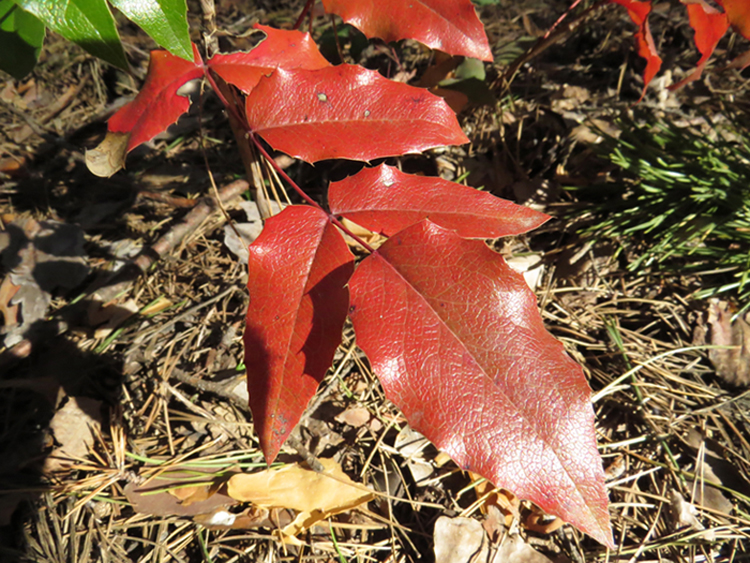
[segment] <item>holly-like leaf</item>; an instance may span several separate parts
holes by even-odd
[[[321,210],[308,206],[291,206],[267,221],[261,234],[249,247],[249,271],[248,288],[250,297],[244,341],[250,403],[256,432],[266,459],[269,463],[273,461],[282,445],[298,421],[331,364],[335,350],[340,342],[349,302],[346,286],[353,269],[353,258],[342,236]]]
[[[691,82],[699,79],[707,63],[720,39],[726,32],[729,26],[726,14],[712,7],[703,0],[682,0],[686,5],[690,23],[695,33],[694,38],[695,44],[702,56],[693,72],[674,85],[670,86],[670,90],[675,90]]]
[[[83,48],[95,56],[126,70],[128,65],[112,15],[105,0],[75,0],[61,1],[39,0],[13,0],[20,6],[43,22],[47,27]]]
[[[0,0],[0,52],[7,54],[0,57],[0,70],[7,72],[19,80],[24,78],[35,66],[44,40],[45,28],[42,22],[33,15],[25,11],[11,0]]]
[[[177,94],[178,89],[189,81],[203,76],[202,60],[197,49],[193,44],[194,61],[187,61],[166,51],[160,50],[151,52],[148,73],[144,85],[134,100],[124,106],[109,119],[108,130],[112,133],[124,133],[129,134],[126,153],[140,144],[148,141],[165,130],[190,108],[189,98]]]
[[[452,55],[462,55],[487,61],[493,60],[486,34],[470,0],[411,0],[407,2],[400,0],[380,0],[379,2],[342,0],[322,0],[326,12],[339,15],[346,22],[358,28],[368,37],[377,37],[389,42],[404,39],[415,39],[433,49],[438,49]]]
[[[191,80],[202,77],[205,71],[198,49],[192,45],[194,61],[187,61],[166,51],[152,51],[146,81],[135,99],[121,108],[109,121],[108,132],[129,134],[126,152],[147,141],[165,130],[190,108],[189,98],[178,95],[178,89]],[[254,27],[265,33],[267,38],[249,52],[215,56],[205,64],[228,82],[247,92],[253,88],[261,77],[278,67],[318,69],[330,65],[319,53],[309,34],[293,31],[284,31],[258,25]],[[120,169],[122,163],[118,161],[109,171]]]
[[[193,50],[190,40],[187,19],[187,6],[185,0],[108,0],[129,19],[143,29],[157,43],[175,55],[189,61],[193,59]]]
[[[232,84],[246,93],[256,86],[261,77],[269,74],[276,68],[295,69],[299,68],[313,70],[330,66],[329,62],[323,57],[309,34],[297,31],[279,30],[258,24],[253,27],[267,36],[249,52],[239,52],[226,55],[218,54],[210,59],[208,66],[227,82]]]
[[[467,143],[468,139],[463,133],[453,112],[442,99],[424,90],[386,79],[376,72],[353,65],[342,65],[316,70],[277,70],[269,77],[264,77],[248,96],[246,102],[246,115],[250,127],[276,149],[309,162],[337,158],[367,161],[377,158],[419,152],[439,146]]]
[[[717,3],[724,9],[729,23],[735,30],[746,38],[750,40],[750,3],[746,0],[717,0]]]
[[[620,5],[626,8],[631,19],[638,27],[636,35],[638,46],[638,54],[646,60],[646,67],[643,73],[644,87],[639,102],[644,96],[648,85],[661,68],[662,61],[657,52],[653,38],[649,28],[647,19],[652,9],[652,5],[651,0],[609,0],[612,2]]]
[[[426,220],[394,235],[375,253],[363,260],[349,283],[352,305],[350,312],[359,346],[366,354],[389,399],[401,410],[411,425],[454,459],[463,469],[473,471],[572,524],[608,546],[613,547],[602,466],[596,444],[590,391],[581,368],[566,354],[561,343],[545,330],[534,295],[522,278],[481,241],[465,239]]]
[[[390,236],[407,227],[428,218],[442,227],[455,230],[460,236],[468,238],[494,238],[524,233],[538,227],[549,219],[548,215],[469,187],[439,178],[405,174],[396,168],[382,164],[374,168],[365,168],[355,175],[330,185],[328,195],[330,209],[334,214],[343,216],[372,231]]]

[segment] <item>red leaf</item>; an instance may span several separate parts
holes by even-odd
[[[277,70],[269,77],[264,77],[248,96],[245,104],[249,126],[275,148],[309,162],[337,158],[368,161],[376,158],[419,152],[439,146],[465,143],[469,140],[463,133],[454,114],[443,100],[424,90],[386,79],[374,71],[349,64],[315,70]]]
[[[408,2],[401,0],[360,1],[344,0],[322,0],[326,12],[339,15],[346,22],[356,27],[369,37],[378,37],[388,42],[404,39],[415,39],[433,49],[438,49],[452,55],[463,55],[492,62],[493,58],[483,26],[470,0],[412,0]]]
[[[729,23],[725,14],[717,10],[702,0],[682,0],[686,5],[690,23],[695,32],[694,41],[702,56],[693,72],[674,85],[670,86],[670,90],[675,90],[691,82],[699,79],[716,46],[729,27]]]
[[[438,178],[404,174],[395,168],[382,164],[375,168],[366,168],[355,175],[341,181],[331,183],[328,194],[331,211],[338,215],[342,215],[372,231],[390,236],[401,230],[426,218],[445,228],[456,230],[460,236],[468,238],[493,238],[524,233],[539,226],[549,219],[547,215],[527,207],[521,206],[469,187]]]
[[[163,50],[151,51],[148,73],[144,85],[134,100],[124,106],[109,119],[108,130],[115,133],[130,133],[127,145],[127,153],[139,145],[150,140],[163,131],[189,109],[190,100],[177,94],[178,89],[189,81],[201,77],[203,73],[201,57],[195,45],[193,45],[195,59],[192,63]]]
[[[562,345],[544,329],[534,295],[520,276],[482,242],[465,239],[426,220],[395,235],[360,264],[350,282],[352,305],[350,312],[359,346],[365,351],[390,400],[401,409],[411,425],[454,459],[461,467],[481,475],[578,527],[604,544],[613,547],[602,467],[596,444],[590,392],[581,369],[565,352]]]
[[[616,3],[626,8],[631,19],[639,28],[636,34],[639,55],[646,60],[646,67],[643,74],[644,86],[639,102],[644,97],[647,87],[650,82],[658,72],[662,64],[662,60],[657,53],[652,35],[649,28],[647,19],[652,9],[652,5],[650,0],[638,1],[640,0],[610,0],[611,2]]]
[[[717,3],[724,9],[730,25],[745,38],[750,40],[750,2],[747,0],[717,0]]]
[[[268,74],[275,68],[295,69],[300,68],[311,70],[322,68],[331,65],[320,53],[316,45],[308,33],[303,33],[298,31],[280,30],[257,24],[253,28],[262,31],[266,34],[266,38],[248,52],[239,52],[226,55],[220,54],[216,55],[206,64],[225,80],[247,93],[256,86],[261,77]]]
[[[291,206],[268,220],[261,234],[249,248],[249,273],[248,286],[250,298],[244,341],[250,403],[255,427],[266,461],[271,462],[298,421],[331,364],[335,350],[341,340],[341,333],[349,304],[346,284],[353,270],[353,257],[339,231],[331,225],[325,212],[309,206]]]

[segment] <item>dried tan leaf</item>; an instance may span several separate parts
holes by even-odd
[[[435,522],[434,535],[435,563],[483,563],[487,561],[488,553],[488,543],[485,532],[481,524],[476,520],[462,517],[450,518],[442,516]]]
[[[126,497],[137,512],[158,516],[195,516],[201,514],[207,514],[236,505],[236,500],[218,491],[224,480],[210,474],[218,469],[211,470],[204,467],[187,465],[177,467],[141,486],[129,482],[124,489]],[[196,482],[196,476],[206,472],[204,482],[189,486],[183,486]]]
[[[346,218],[342,218],[341,222],[350,232],[358,237],[372,247],[377,249],[387,239],[379,234],[373,232]],[[349,236],[344,235],[348,245],[353,246],[360,246],[358,242],[357,242]]]
[[[709,358],[716,369],[717,375],[729,383],[735,385],[750,385],[750,325],[744,316],[740,316],[732,322],[732,318],[736,312],[730,304],[716,299],[711,299],[709,303],[708,322],[711,328],[711,344],[718,346],[726,346],[727,348],[709,350]]]
[[[71,462],[69,458],[85,458],[94,442],[94,434],[92,429],[98,430],[101,425],[101,402],[90,398],[82,397],[69,397],[68,401],[56,413],[50,423],[50,429],[58,445],[44,462],[43,472],[48,474],[67,469]]]
[[[129,133],[118,133],[108,132],[102,142],[95,148],[91,150],[87,150],[85,156],[86,165],[91,172],[97,176],[102,177],[110,177],[124,167],[125,159],[127,152],[127,147],[130,135]]]
[[[493,563],[551,563],[550,559],[532,548],[518,535],[508,537],[501,546],[493,559]]]
[[[293,511],[282,509],[266,509],[256,506],[251,506],[239,513],[234,513],[224,509],[219,509],[209,514],[200,514],[193,517],[194,521],[210,529],[248,529],[260,527],[279,529],[289,525],[295,518]]]
[[[363,486],[354,483],[333,459],[320,459],[325,471],[320,473],[295,465],[287,465],[280,468],[272,468],[258,473],[233,475],[228,481],[226,489],[229,496],[241,502],[251,502],[263,508],[285,508],[299,511],[297,518],[282,530],[282,535],[288,538],[311,527],[317,522],[336,514],[350,510],[367,502],[374,497],[374,493]]]
[[[680,493],[675,490],[670,490],[670,506],[676,530],[687,528],[697,531],[701,531],[705,530],[704,525],[697,518],[698,511],[692,504],[688,503]],[[703,536],[708,541],[714,541],[715,537],[713,530],[707,530]]]
[[[336,415],[335,420],[353,427],[354,428],[359,428],[365,425],[371,420],[372,416],[369,410],[364,407],[351,407]]]
[[[394,442],[394,446],[405,459],[408,467],[417,485],[424,485],[426,480],[430,478],[434,473],[434,468],[425,458],[423,454],[425,449],[430,443],[422,434],[414,430],[410,426],[405,426],[397,435]]]

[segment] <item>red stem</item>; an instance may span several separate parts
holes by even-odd
[[[329,220],[339,229],[351,237],[371,253],[377,252],[371,246],[344,226],[333,214],[327,212],[316,202],[305,193],[286,173],[268,153],[259,140],[256,134],[252,132],[244,121],[243,124],[247,129],[248,134],[258,150],[271,165],[280,176],[309,204],[319,209],[328,215]]]
[[[310,11],[316,0],[307,0],[307,1],[300,15],[294,25],[292,29],[299,29],[306,16]]]
[[[555,29],[572,11],[582,0],[575,0],[571,6],[564,12],[552,26],[545,34],[542,39],[548,38]]]

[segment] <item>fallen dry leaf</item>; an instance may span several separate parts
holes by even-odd
[[[97,176],[102,177],[110,177],[124,167],[125,159],[127,152],[127,148],[130,135],[126,133],[122,133],[108,132],[103,140],[96,148],[86,151],[85,156],[86,163],[90,171]]]
[[[282,530],[282,537],[288,539],[309,528],[319,521],[336,514],[350,510],[367,502],[374,497],[374,492],[352,481],[333,459],[320,459],[325,471],[320,473],[297,465],[287,465],[280,468],[271,468],[257,473],[233,475],[228,481],[226,489],[229,496],[241,502],[251,502],[263,508],[285,508],[299,511],[297,518]]]
[[[551,563],[551,560],[531,547],[519,536],[515,535],[507,538],[499,548],[498,551],[493,559],[493,563]]]
[[[688,503],[680,493],[675,490],[670,490],[670,506],[676,530],[686,528],[697,531],[701,531],[706,530],[704,526],[697,518],[698,511],[692,504]],[[708,541],[714,541],[715,537],[713,530],[709,530],[704,533],[702,537]]]
[[[717,375],[729,383],[735,385],[750,385],[750,325],[744,316],[738,316],[732,323],[732,318],[736,312],[729,303],[715,299],[709,300],[708,323],[711,329],[711,344],[717,346],[724,346],[728,348],[709,350],[709,358],[715,367]]]
[[[434,467],[425,458],[423,454],[425,448],[429,446],[430,442],[420,433],[407,426],[405,426],[397,435],[394,442],[394,446],[405,459],[408,467],[417,485],[425,485],[424,481],[430,478],[434,472]]]
[[[488,556],[488,543],[485,532],[481,524],[476,520],[462,517],[450,518],[442,516],[435,522],[434,535],[434,541],[435,563],[486,563]]]
[[[372,416],[369,410],[365,407],[351,407],[336,415],[335,420],[353,427],[354,428],[359,428],[370,422]]]
[[[279,529],[289,525],[295,517],[293,511],[282,509],[266,509],[256,506],[251,506],[239,513],[234,513],[224,509],[219,509],[209,514],[200,514],[193,517],[194,521],[210,529],[247,529],[259,527],[265,527]]]
[[[222,493],[219,489],[226,479],[216,475],[218,468],[208,468],[196,465],[180,465],[172,468],[140,485],[132,482],[127,484],[124,490],[127,499],[133,506],[136,512],[158,516],[194,516],[200,514],[206,514],[238,504],[236,500]]]
[[[695,450],[695,467],[694,472],[698,478],[696,483],[688,480],[689,490],[694,491],[693,498],[698,505],[711,509],[721,514],[730,515],[734,509],[732,502],[725,496],[719,488],[713,487],[710,483],[722,485],[745,495],[750,494],[750,485],[734,465],[722,457],[723,448],[714,440],[705,437],[696,429],[690,429],[685,437],[686,442]]]
[[[21,322],[13,326],[6,326],[4,345],[9,347],[21,341],[31,326],[46,315],[51,298],[51,293],[60,288],[71,289],[83,282],[90,270],[85,258],[83,230],[76,225],[53,221],[37,221],[32,218],[17,218],[4,226],[0,233],[0,250],[2,254],[2,265],[8,273],[12,287],[7,287],[5,291],[13,291],[13,296],[5,305],[5,315],[16,315],[18,310],[7,308],[20,305]]]
[[[71,458],[85,458],[94,442],[94,429],[98,432],[101,426],[101,402],[87,397],[69,397],[67,401],[56,413],[50,423],[50,429],[58,446],[53,451],[46,459],[43,468],[43,472],[48,474],[67,469],[71,462]]]

